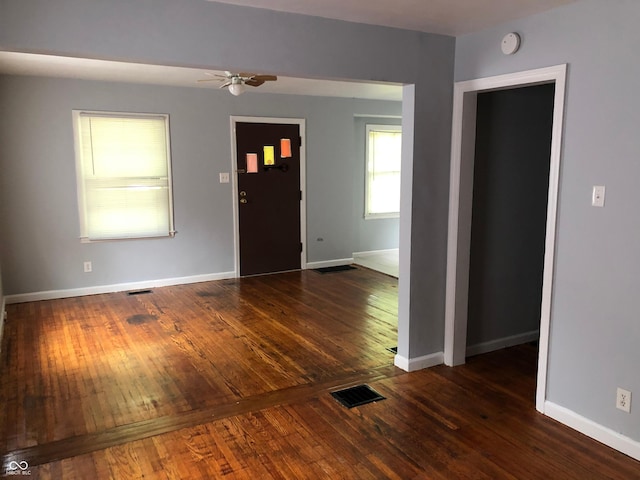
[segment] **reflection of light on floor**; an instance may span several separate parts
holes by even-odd
[[[361,252],[353,254],[354,263],[391,276],[398,278],[399,250],[397,249],[390,250],[384,250],[372,252]]]
[[[149,375],[148,361],[157,365],[152,371],[166,371],[168,377],[173,373],[167,371],[162,357],[157,350],[161,338],[156,342],[149,338],[146,344],[136,342],[136,333],[146,326],[127,323],[126,318],[105,320],[100,313],[103,297],[86,297],[81,300],[85,307],[81,314],[74,311],[58,311],[55,307],[55,302],[39,304],[39,316],[50,319],[39,324],[33,335],[38,336],[37,351],[32,354],[34,360],[43,363],[41,371],[47,371],[52,380],[32,381],[39,387],[25,397],[31,401],[42,403],[42,416],[50,409],[78,408],[78,412],[92,428],[109,428],[116,425],[115,417],[105,418],[104,406],[109,404],[114,411],[130,412],[142,410],[146,412],[143,418],[154,418],[163,406],[156,400],[166,394],[164,377]],[[78,407],[80,399],[75,397],[78,390],[91,399],[83,409]],[[67,387],[61,392],[55,389],[70,382],[73,388]],[[96,337],[96,331],[101,331],[100,338]],[[91,349],[91,355],[87,355],[86,349]],[[81,385],[81,389],[74,386]]]
[[[367,296],[366,303],[366,322],[375,325],[379,325],[380,320],[382,319],[392,325],[397,326],[397,289],[393,288],[381,288],[374,291]],[[387,324],[385,328],[389,328]]]

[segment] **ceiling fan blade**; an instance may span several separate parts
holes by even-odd
[[[197,82],[204,82],[217,81],[221,81],[217,78],[210,78],[208,79],[198,79]]]
[[[267,81],[273,81],[277,80],[277,77],[272,75],[256,75],[244,81],[246,85],[254,86],[255,87],[259,86],[263,84]]]
[[[227,81],[225,82],[221,85],[220,86],[219,88],[223,88],[227,87],[233,83],[231,81]]]
[[[273,75],[255,75],[251,78],[254,80],[263,81],[275,81],[277,80],[277,76]]]

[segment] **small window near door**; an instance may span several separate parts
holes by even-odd
[[[401,127],[392,125],[375,125],[367,124],[366,129],[366,175],[365,198],[365,218],[369,219],[398,217],[400,209],[400,176],[401,154]]]
[[[174,236],[171,180],[168,115],[97,112],[73,110],[73,115],[81,238],[83,242],[107,240]]]

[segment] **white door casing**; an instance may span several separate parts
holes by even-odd
[[[558,196],[567,64],[557,66],[455,83],[454,91],[450,184],[445,320],[444,359],[446,365],[452,366],[464,364],[466,355],[466,346],[469,270],[473,189],[473,168],[475,149],[476,103],[478,93],[554,82],[555,87],[548,197],[540,329],[536,407],[538,411],[544,413],[550,327],[550,323]]]

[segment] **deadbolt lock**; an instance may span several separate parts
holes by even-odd
[[[247,194],[246,191],[242,191],[239,193],[241,197],[246,197]]]

